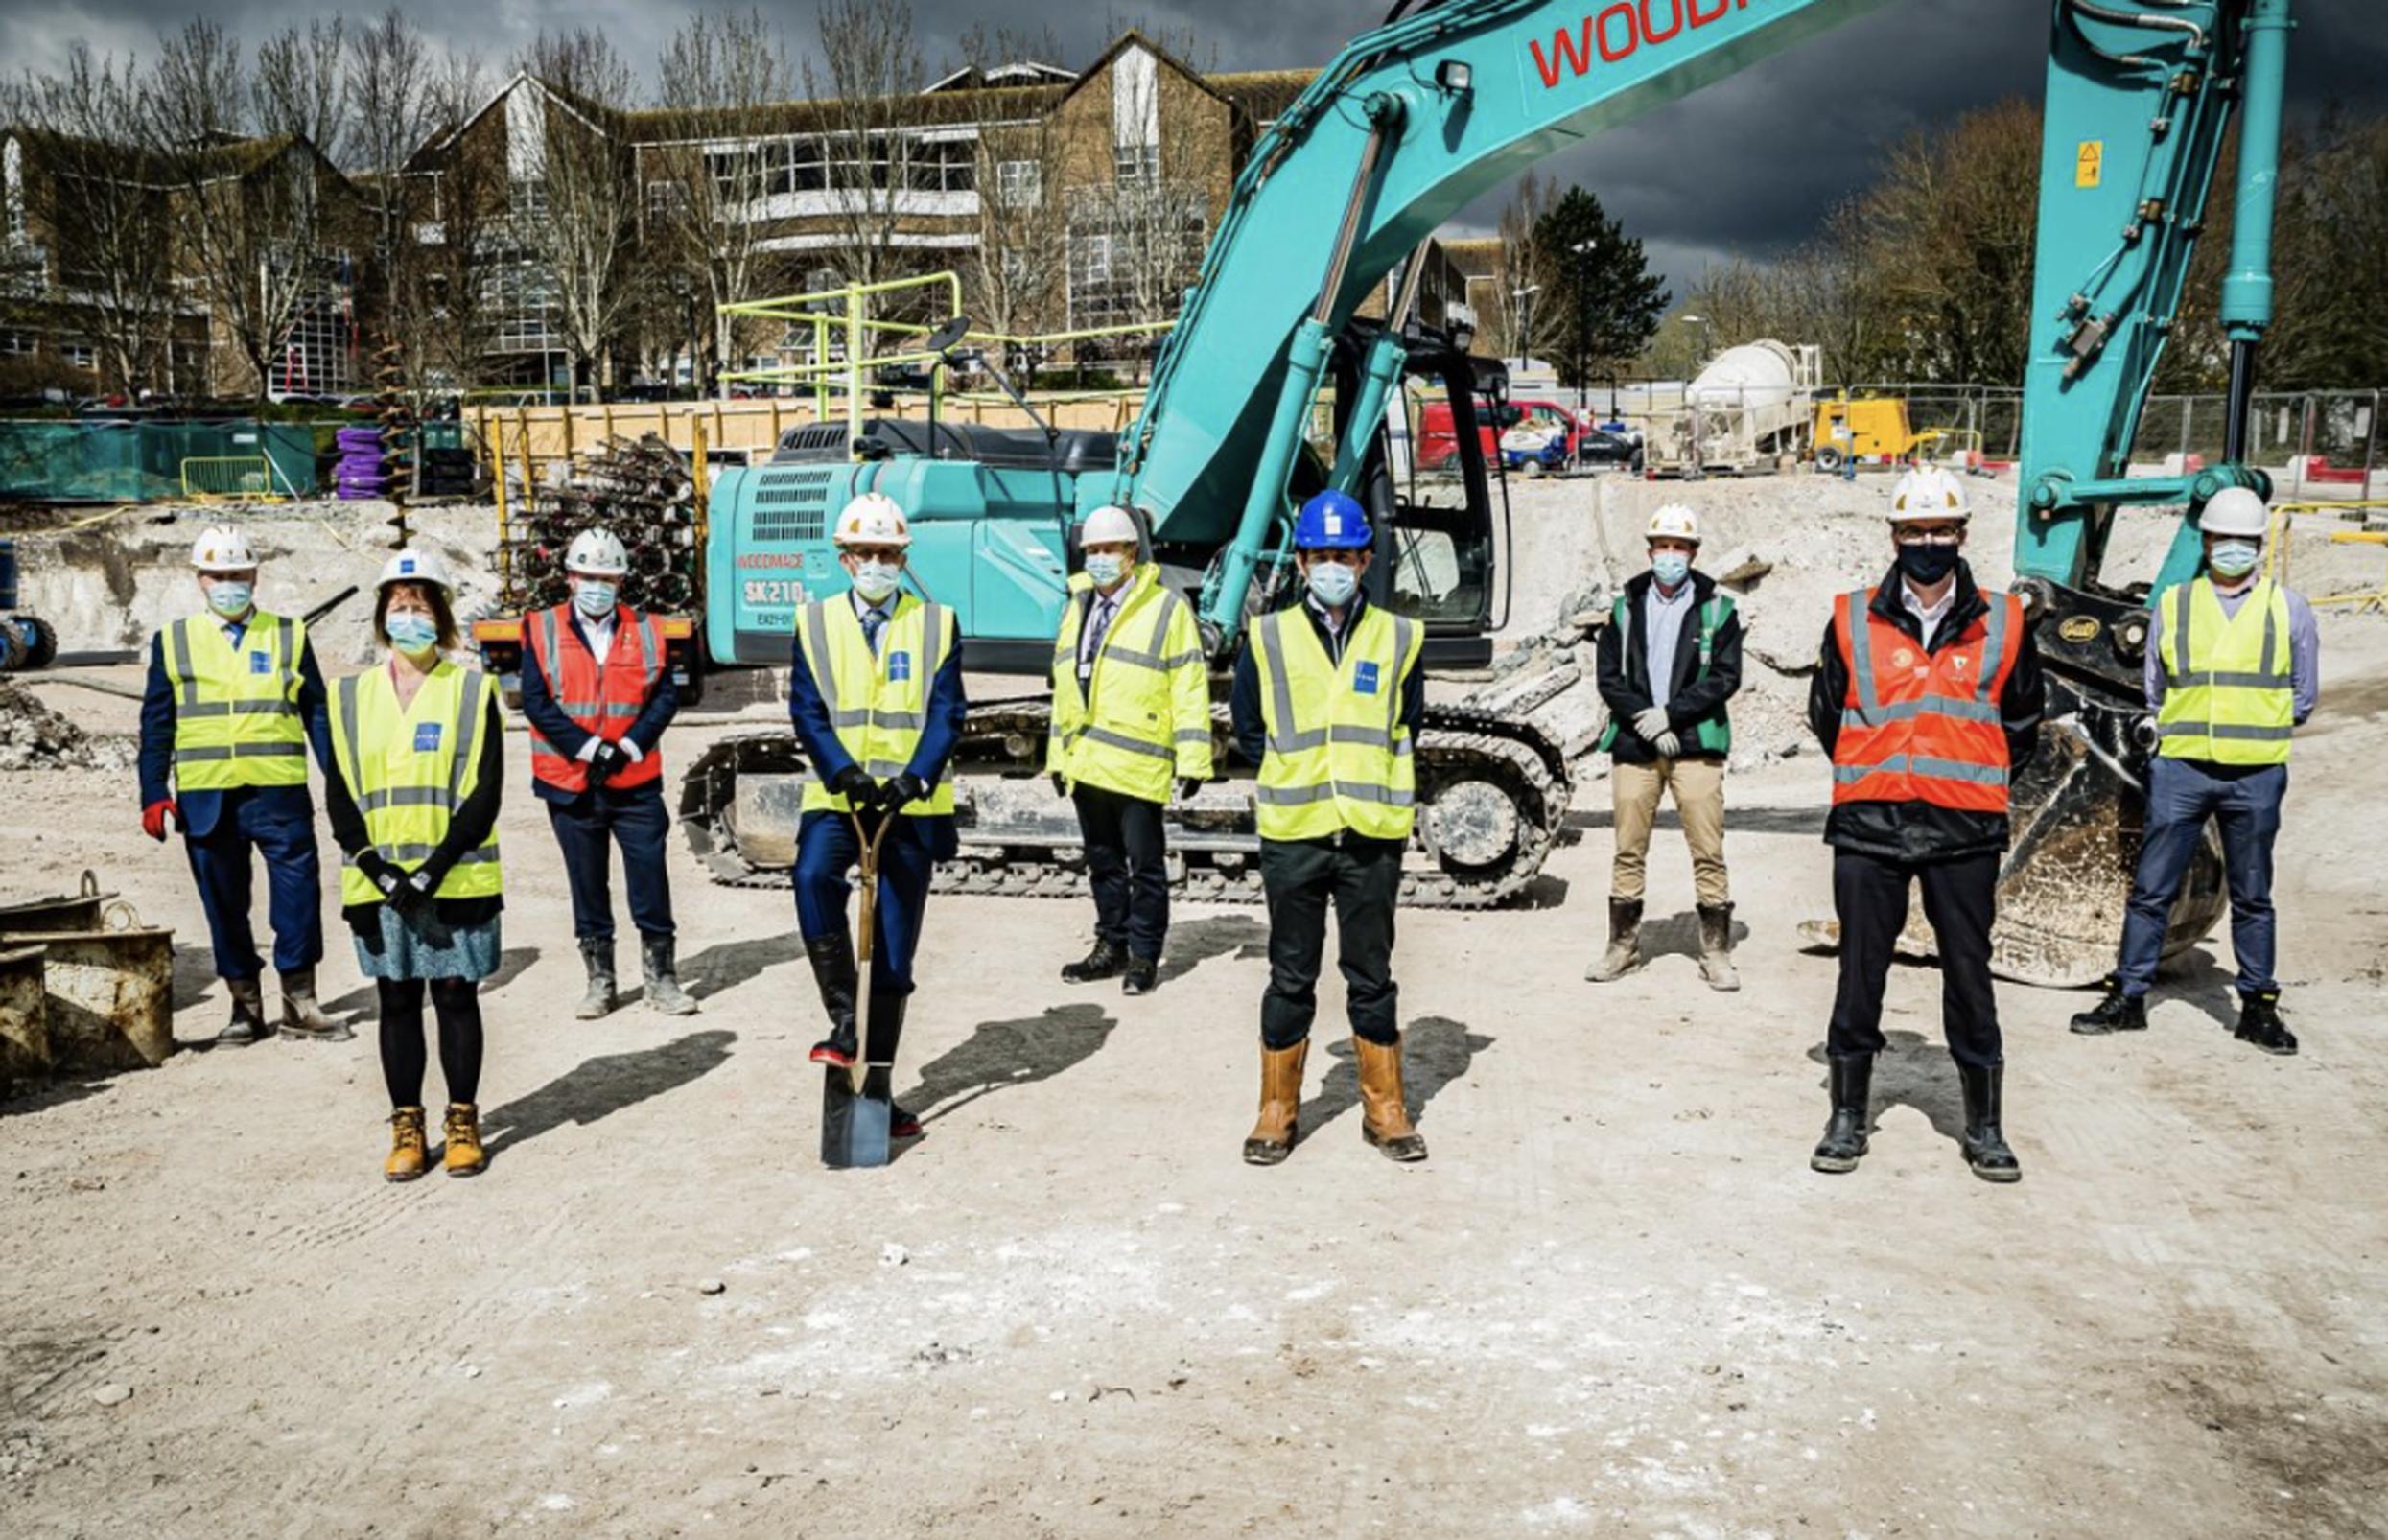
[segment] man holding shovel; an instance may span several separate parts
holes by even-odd
[[[805,607],[797,618],[790,706],[794,728],[816,777],[805,787],[794,886],[800,927],[831,1030],[810,1057],[832,1070],[825,1108],[824,1158],[837,1164],[883,1163],[885,1139],[918,1136],[919,1120],[888,1100],[891,1074],[913,985],[912,970],[935,863],[956,853],[953,790],[944,774],[961,735],[966,712],[958,624],[952,610],[901,592],[910,536],[906,515],[885,495],[866,492],[842,510],[833,536],[851,589]],[[865,945],[871,971],[865,990],[847,916],[850,870],[859,866],[878,881],[862,911],[873,919]],[[874,1141],[876,1108],[883,1108],[885,1134]]]

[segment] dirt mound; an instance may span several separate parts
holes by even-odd
[[[12,682],[0,678],[0,771],[70,768],[122,770],[131,767],[137,753],[129,737],[89,734]]]

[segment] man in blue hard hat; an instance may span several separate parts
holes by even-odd
[[[1365,1141],[1398,1162],[1423,1160],[1428,1150],[1409,1118],[1402,1082],[1396,991],[1390,969],[1403,857],[1415,822],[1415,745],[1424,708],[1423,627],[1370,604],[1360,588],[1372,557],[1373,531],[1362,505],[1346,494],[1327,490],[1303,504],[1294,539],[1302,596],[1253,620],[1238,662],[1230,699],[1238,751],[1261,768],[1254,800],[1269,916],[1271,978],[1262,1007],[1263,1078],[1258,1123],[1243,1148],[1247,1162],[1274,1166],[1292,1152],[1329,907],[1333,909],[1358,1063]]]

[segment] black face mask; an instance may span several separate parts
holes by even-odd
[[[1926,545],[1899,546],[1897,553],[1897,564],[1902,573],[1916,584],[1927,586],[1936,584],[1949,576],[1955,570],[1959,560],[1959,550],[1956,546]]]

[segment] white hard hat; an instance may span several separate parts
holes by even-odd
[[[565,564],[568,572],[606,577],[620,577],[628,572],[628,556],[622,542],[610,531],[602,528],[589,528],[577,535],[569,548]]]
[[[391,556],[384,566],[376,585],[377,591],[385,590],[394,583],[417,582],[434,585],[452,596],[455,588],[444,563],[435,552],[402,550]]]
[[[2198,526],[2202,534],[2259,539],[2267,536],[2271,516],[2262,499],[2251,490],[2241,487],[2231,487],[2218,492],[2206,503],[2198,520]]]
[[[1684,505],[1671,503],[1660,507],[1651,515],[1646,534],[1646,539],[1671,538],[1699,544],[1700,538],[1697,517],[1693,510]]]
[[[1937,465],[1917,465],[1904,474],[1893,488],[1889,519],[1892,524],[1944,520],[1971,520],[1970,500],[1961,479]]]
[[[885,494],[864,493],[848,502],[837,519],[832,541],[840,548],[857,545],[907,548],[911,543],[908,521],[901,506]]]
[[[1127,509],[1114,505],[1108,505],[1097,509],[1088,516],[1080,530],[1081,544],[1087,546],[1117,543],[1139,544],[1139,535],[1133,516]]]
[[[193,567],[200,572],[217,573],[251,571],[260,565],[245,533],[232,525],[215,525],[206,529],[194,545],[191,559]]]

